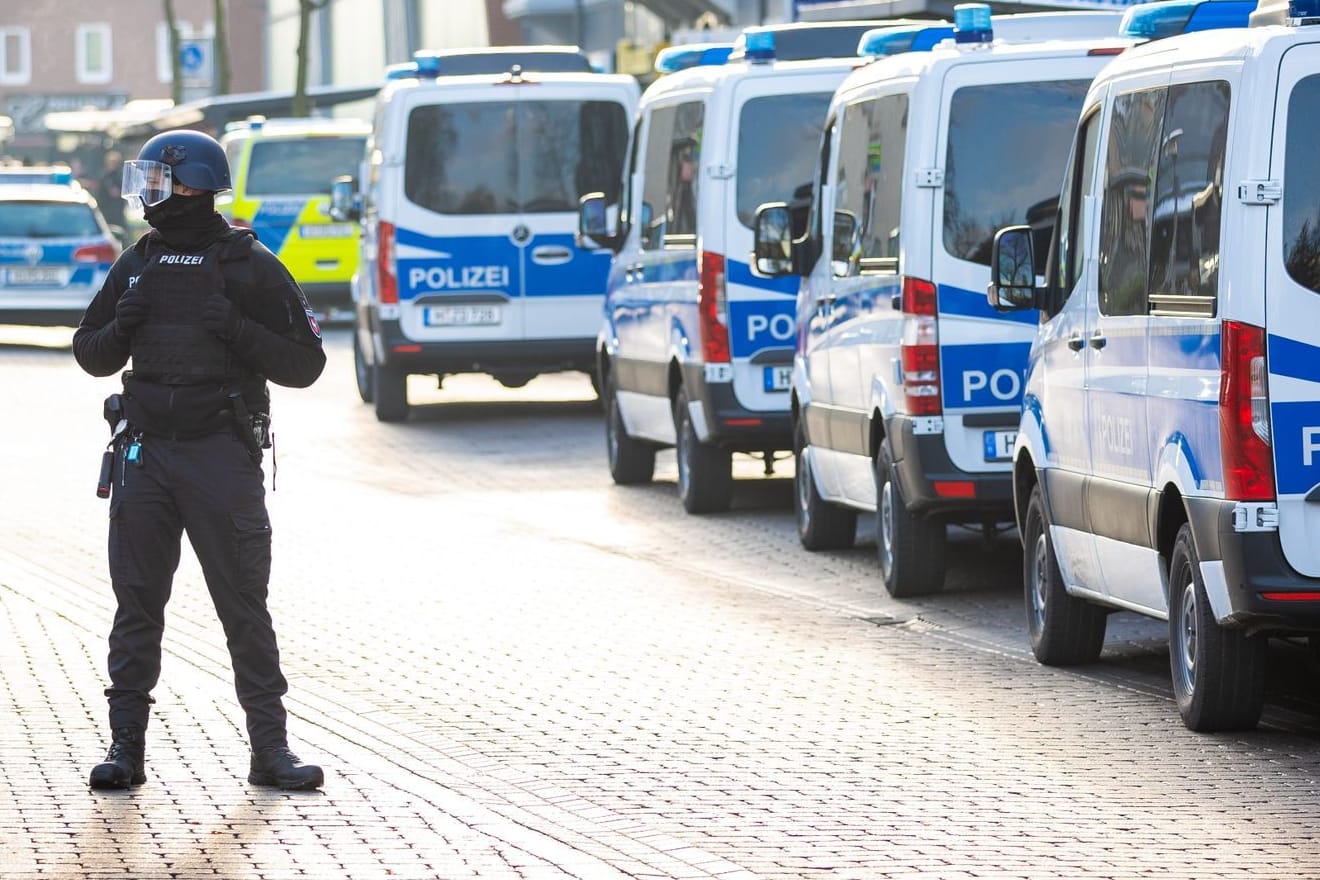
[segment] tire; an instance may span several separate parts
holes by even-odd
[[[1175,696],[1180,714],[1187,728],[1196,731],[1219,731],[1248,730],[1256,727],[1263,711],[1267,657],[1267,639],[1262,636],[1249,636],[1244,630],[1221,627],[1215,619],[1207,597],[1189,524],[1183,524],[1178,533],[1169,564],[1169,590],[1170,660]]]
[[[373,396],[377,419],[382,422],[401,422],[407,419],[409,408],[407,397],[407,373],[397,368],[378,363],[373,369],[374,379]]]
[[[935,519],[915,517],[908,509],[900,487],[895,479],[891,453],[883,442],[875,460],[875,475],[877,496],[876,523],[876,545],[883,583],[888,593],[894,598],[906,598],[930,594],[942,589],[945,573],[945,528],[943,523]]]
[[[680,389],[674,404],[674,416],[677,439],[678,486],[679,496],[685,510],[692,515],[728,510],[732,499],[733,483],[731,468],[731,451],[714,445],[702,443],[697,436],[691,419],[686,390]]]
[[[1080,665],[1093,662],[1101,655],[1109,613],[1101,607],[1067,593],[1054,549],[1046,515],[1042,489],[1036,484],[1031,494],[1024,524],[1023,540],[1024,554],[1024,601],[1029,639],[1034,656],[1042,664],[1054,666]]]
[[[795,488],[795,517],[801,544],[808,552],[848,548],[854,544],[857,521],[857,511],[827,502],[819,495],[806,448],[804,429],[799,421],[794,424]]]
[[[373,366],[367,363],[361,348],[358,333],[354,329],[353,338],[353,347],[354,367],[357,387],[361,400],[365,403],[372,403],[374,395],[374,384],[375,380]]]
[[[616,388],[611,378],[605,398],[605,419],[607,452],[610,474],[615,483],[621,485],[637,485],[651,482],[654,472],[656,449],[650,444],[635,439],[628,435],[619,410]]]

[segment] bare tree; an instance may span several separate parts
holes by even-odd
[[[164,11],[168,29],[171,75],[171,98],[176,105],[182,102],[182,67],[180,38],[173,0],[164,0]]]
[[[291,110],[293,117],[304,117],[310,115],[310,103],[307,96],[308,56],[310,28],[312,13],[325,7],[330,0],[299,0],[299,35],[297,49],[297,61],[295,87]]]
[[[213,83],[213,94],[224,95],[230,93],[231,81],[231,71],[228,47],[228,40],[226,8],[226,0],[214,0],[214,20],[215,34],[214,39],[215,79]]]

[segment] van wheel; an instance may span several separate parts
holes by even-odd
[[[800,542],[805,549],[811,552],[847,548],[853,545],[856,531],[857,511],[827,502],[819,495],[811,465],[811,459],[806,450],[805,433],[800,421],[795,422],[793,435],[795,462],[795,514]]]
[[[353,339],[353,346],[354,368],[358,392],[362,401],[369,404],[373,401],[375,379],[373,373],[373,367],[366,362],[357,333],[354,330]]]
[[[1058,564],[1049,530],[1041,487],[1036,484],[1030,497],[1023,531],[1025,606],[1029,638],[1034,656],[1042,664],[1056,666],[1079,665],[1095,661],[1101,653],[1107,624],[1107,612],[1101,607],[1067,593]]]
[[[936,519],[915,517],[908,509],[900,487],[894,477],[894,468],[889,448],[883,442],[875,460],[875,478],[877,490],[876,531],[876,544],[883,582],[888,593],[896,599],[925,595],[942,589],[945,573],[945,526]]]
[[[621,485],[633,485],[649,483],[653,479],[656,451],[654,446],[635,439],[628,435],[619,409],[615,385],[611,378],[605,401],[605,414],[607,451],[610,474],[615,483]]]
[[[378,420],[384,422],[400,422],[406,420],[409,410],[407,398],[407,373],[398,369],[384,364],[376,364],[373,371],[374,377],[373,397]]]
[[[1263,711],[1268,642],[1264,636],[1248,636],[1244,630],[1221,627],[1215,619],[1206,594],[1189,525],[1183,524],[1176,538],[1169,566],[1169,610],[1171,670],[1178,709],[1187,728],[1196,731],[1246,730],[1255,728]]]
[[[697,436],[691,420],[688,397],[685,390],[680,389],[673,407],[677,439],[678,489],[681,502],[688,513],[697,514],[727,510],[731,503],[733,488],[731,468],[731,452],[716,445],[702,443]]]

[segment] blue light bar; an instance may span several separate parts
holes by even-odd
[[[980,3],[963,3],[954,6],[954,40],[960,44],[980,44],[993,42],[993,33],[991,19],[991,9],[989,5]]]
[[[435,53],[431,52],[418,51],[413,54],[418,77],[434,77],[438,76],[440,68],[440,59]]]
[[[726,62],[733,48],[732,44],[720,43],[716,44],[705,44],[683,45],[668,47],[657,54],[653,67],[657,73],[666,74],[698,66],[718,66]]]
[[[1250,13],[1256,8],[1256,0],[1166,0],[1162,2],[1147,3],[1129,8],[1122,18],[1119,30],[1121,35],[1136,39],[1153,40],[1196,31],[1248,26]],[[1320,0],[1308,0],[1319,7]]]
[[[744,31],[745,42],[744,57],[749,63],[765,63],[775,60],[775,37],[773,31],[762,28],[749,28]]]
[[[954,38],[954,28],[947,26],[909,27],[879,27],[865,32],[859,42],[857,53],[863,57],[876,58],[900,54],[911,51],[928,51],[943,40]]]

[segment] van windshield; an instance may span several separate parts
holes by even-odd
[[[757,207],[768,202],[787,202],[804,218],[811,201],[810,191],[821,138],[821,130],[833,93],[819,93],[778,95],[751,99],[744,104],[740,114],[737,167],[737,214],[742,225],[752,228]],[[774,132],[774,137],[766,137],[766,132]]]
[[[945,248],[952,256],[989,266],[991,248],[996,231],[1004,226],[1029,224],[1058,197],[1064,170],[1089,79],[961,87],[951,99],[947,157],[945,162],[943,235]]]
[[[409,116],[404,185],[406,198],[419,206],[438,213],[469,215],[521,213],[577,212],[580,196],[602,191],[610,204],[617,203],[628,134],[624,106],[612,101],[565,101],[452,103],[416,107]]]
[[[323,195],[329,192],[332,179],[344,175],[356,175],[365,150],[366,136],[319,136],[305,139],[275,139],[258,141],[253,144],[249,161],[245,191],[249,197],[308,195]]]
[[[93,237],[103,235],[91,208],[84,204],[68,202],[28,201],[0,201],[0,238],[51,238]]]

